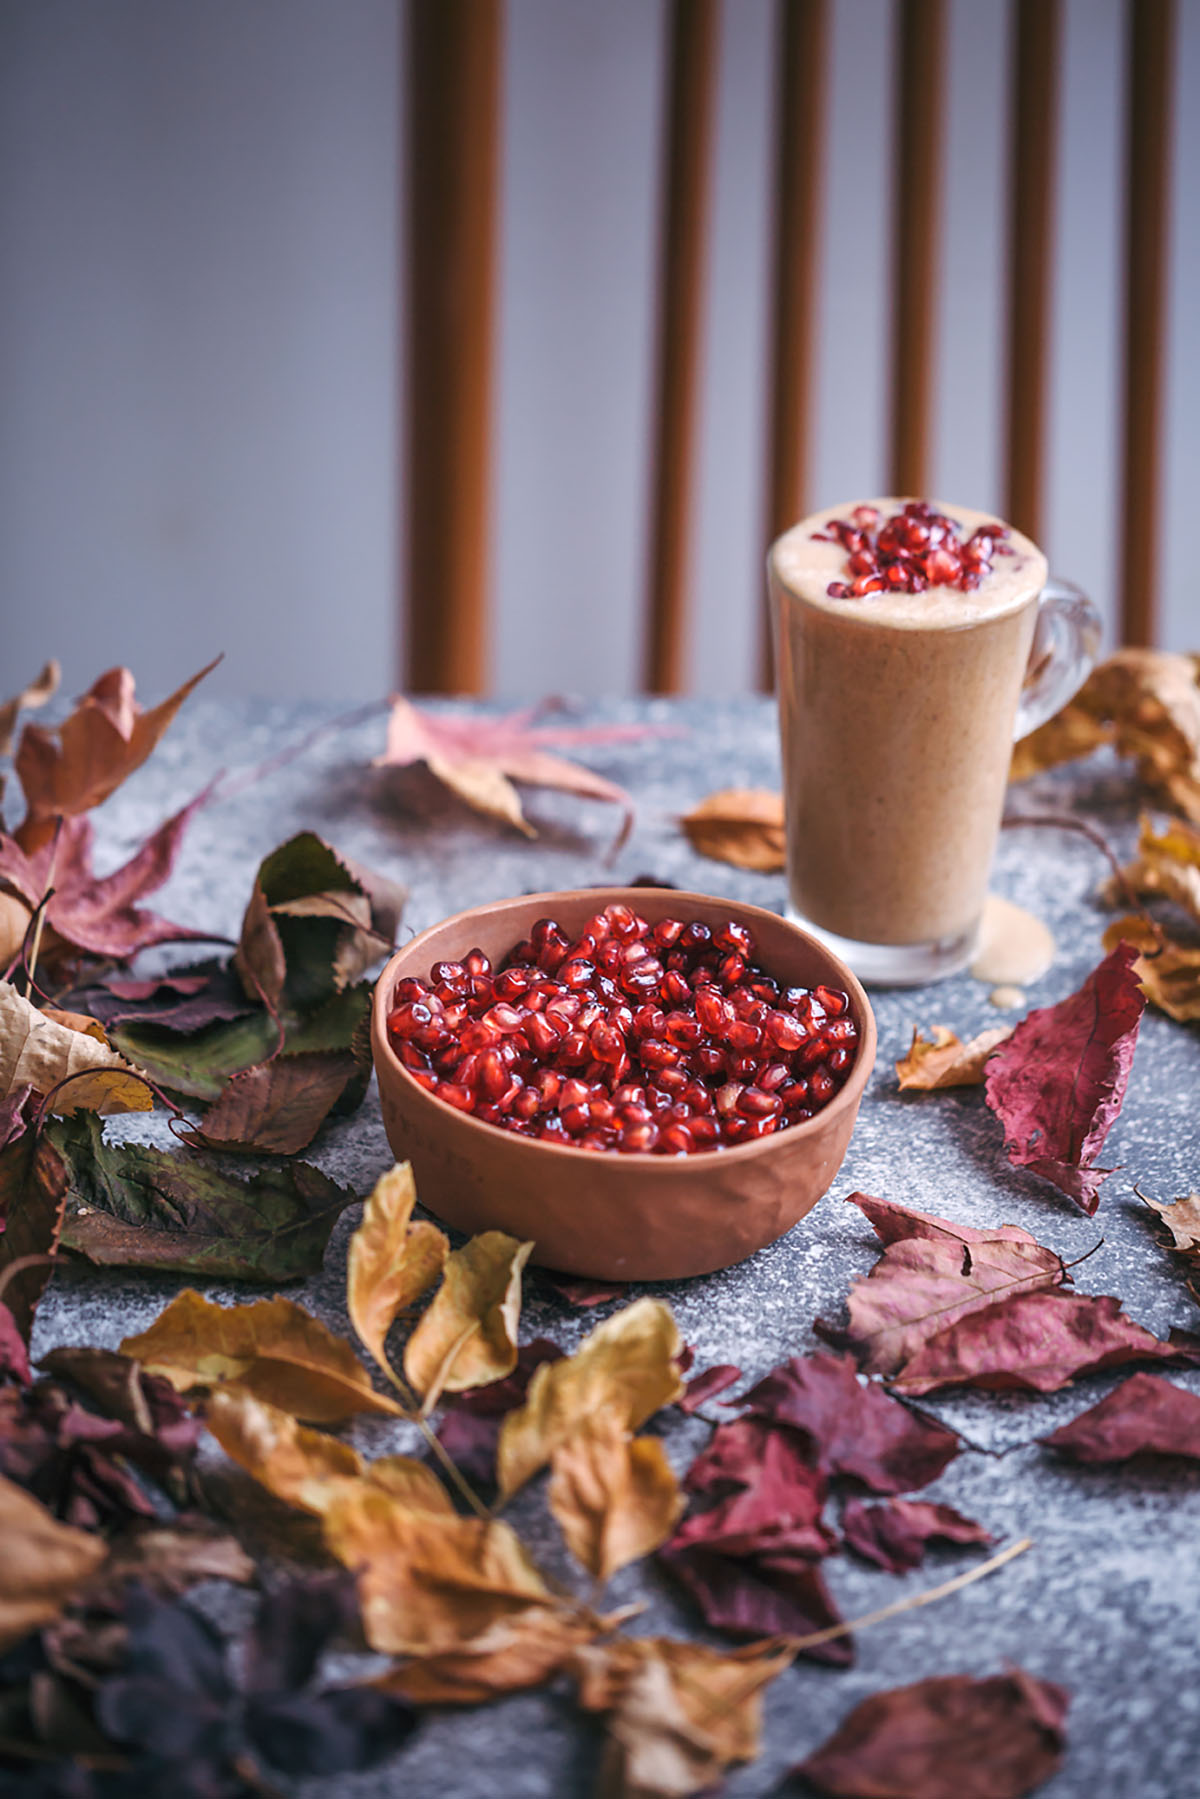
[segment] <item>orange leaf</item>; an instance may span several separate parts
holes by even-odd
[[[457,1391],[487,1385],[510,1374],[516,1365],[522,1270],[533,1247],[497,1230],[476,1235],[447,1258],[443,1283],[408,1341],[403,1364],[408,1381],[424,1396],[424,1412],[431,1410],[443,1390]]]
[[[436,1279],[445,1265],[450,1245],[443,1232],[428,1221],[411,1222],[417,1195],[410,1163],[397,1165],[380,1177],[365,1204],[362,1219],[349,1244],[347,1267],[347,1307],[355,1330],[377,1364],[390,1375],[385,1346],[387,1334],[398,1313],[417,1299]]]
[[[653,1437],[631,1438],[618,1416],[606,1408],[582,1418],[579,1428],[554,1451],[548,1497],[550,1508],[573,1555],[597,1581],[607,1581],[615,1571],[659,1548],[672,1533],[685,1505],[662,1443]]]
[[[8,1479],[0,1475],[0,1652],[55,1618],[78,1587],[106,1559],[107,1547],[103,1539],[57,1521],[41,1503]]]
[[[374,1683],[379,1689],[418,1705],[445,1704],[475,1705],[545,1683],[569,1663],[576,1652],[595,1637],[602,1624],[590,1614],[532,1608],[490,1627],[481,1647],[445,1652],[410,1662]]]
[[[718,791],[708,796],[680,821],[695,851],[712,859],[755,872],[774,872],[784,868],[786,845],[782,795],[763,789],[734,789]]]
[[[1011,1027],[999,1026],[986,1030],[964,1044],[948,1027],[934,1025],[932,1039],[926,1039],[914,1028],[912,1043],[906,1055],[895,1064],[901,1089],[925,1090],[982,1084],[986,1060],[999,1043],[1011,1035]]]
[[[130,1063],[108,1047],[101,1030],[98,1042],[92,1031],[59,1021],[68,1015],[43,1013],[22,996],[10,982],[0,980],[0,1098],[26,1086],[45,1096],[69,1076],[71,1082],[55,1094],[51,1110],[67,1115],[81,1108],[107,1113],[151,1110],[154,1102],[149,1086],[137,1077]]]

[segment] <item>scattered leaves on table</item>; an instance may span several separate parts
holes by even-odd
[[[84,1107],[103,1113],[150,1110],[154,1096],[121,1056],[90,1034],[56,1021],[32,1005],[9,981],[0,980],[0,1096],[6,1098],[25,1087],[50,1100],[51,1109],[66,1115]]]
[[[1002,1675],[979,1680],[963,1674],[937,1677],[872,1695],[855,1707],[829,1739],[793,1771],[819,1793],[838,1799],[983,1799],[1021,1799],[1057,1771],[1065,1745],[1064,1721],[1069,1700],[1066,1690],[1015,1667]]]
[[[934,1025],[932,1038],[924,1038],[919,1029],[914,1028],[911,1046],[905,1056],[895,1063],[901,1089],[931,1090],[983,1084],[987,1059],[1011,1034],[1011,1026],[997,1026],[986,1030],[964,1043],[949,1027]]]
[[[94,983],[71,990],[70,1003],[108,1028],[124,1024],[152,1024],[163,1030],[185,1034],[196,1032],[211,1024],[243,1018],[255,1010],[254,1002],[248,1000],[229,963],[213,959],[142,978],[120,971],[98,977]]]
[[[921,1565],[929,1543],[989,1545],[993,1540],[989,1532],[948,1505],[893,1497],[872,1504],[851,1496],[843,1508],[841,1526],[845,1543],[858,1555],[897,1575]]]
[[[1179,1456],[1200,1461],[1200,1396],[1160,1377],[1146,1372],[1131,1376],[1100,1402],[1041,1440],[1049,1447],[1079,1463],[1092,1464],[1123,1462],[1140,1455]]]
[[[534,1246],[532,1241],[522,1243],[501,1231],[487,1231],[472,1237],[447,1257],[440,1287],[409,1338],[404,1355],[405,1376],[424,1400],[424,1411],[429,1412],[444,1389],[459,1391],[506,1377],[516,1366],[522,1270]]]
[[[1094,1166],[1124,1100],[1145,1002],[1135,970],[1136,950],[1122,942],[1092,971],[1079,991],[1053,1006],[1031,1012],[988,1060],[985,1099],[1004,1127],[1008,1159],[1053,1183],[1090,1215],[1097,1209],[1100,1185],[1110,1171]]]
[[[533,1607],[491,1625],[482,1639],[456,1650],[424,1655],[385,1675],[376,1683],[381,1689],[417,1705],[479,1705],[514,1692],[544,1684],[570,1664],[577,1651],[596,1637],[599,1625],[592,1615]]]
[[[1152,1004],[1179,1022],[1190,1023],[1200,1020],[1200,946],[1187,946],[1158,931],[1142,917],[1130,916],[1113,922],[1104,933],[1103,946],[1111,951],[1126,943],[1138,952],[1133,971],[1143,994]]]
[[[739,1381],[742,1377],[743,1371],[734,1364],[716,1364],[702,1371],[687,1382],[684,1394],[676,1403],[683,1412],[691,1414]]]
[[[58,1615],[74,1591],[101,1565],[107,1553],[103,1540],[57,1520],[36,1499],[0,1473],[0,1650],[5,1649]]]
[[[89,1117],[50,1126],[47,1135],[69,1169],[72,1201],[63,1225],[63,1245],[99,1265],[146,1267],[199,1276],[252,1280],[271,1285],[299,1278],[320,1269],[331,1229],[355,1195],[309,1164],[297,1160],[257,1169],[247,1180],[225,1172],[212,1161],[195,1153],[171,1153],[140,1143],[105,1143],[99,1122]]]
[[[1175,904],[1200,925],[1200,829],[1180,819],[1171,819],[1159,830],[1150,816],[1142,815],[1136,857],[1122,868],[1122,881],[1110,880],[1105,889],[1105,897],[1112,906],[1126,901],[1130,889],[1140,898],[1163,898]]]
[[[417,1196],[411,1163],[396,1164],[379,1178],[364,1205],[363,1217],[349,1244],[347,1263],[347,1307],[353,1326],[379,1368],[391,1375],[385,1347],[388,1333],[400,1312],[413,1305],[440,1276],[449,1252],[448,1238],[431,1221],[411,1219]]]
[[[709,795],[679,821],[694,850],[706,857],[754,872],[777,872],[785,866],[786,844],[782,795],[763,789],[726,789]]]

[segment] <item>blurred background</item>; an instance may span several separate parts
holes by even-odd
[[[423,447],[406,433],[412,39],[404,0],[0,0],[0,598],[5,692],[57,654],[72,692],[114,662],[128,662],[147,694],[162,692],[224,648],[211,690],[284,697],[373,698],[399,682],[411,592],[405,475]],[[664,227],[663,154],[671,105],[673,7],[662,0],[510,0],[500,19],[485,572],[490,624],[476,683],[495,694],[630,691],[642,686]],[[779,9],[775,0],[727,0],[713,8],[712,106],[705,146],[704,286],[695,326],[694,432],[681,582],[687,613],[681,684],[697,692],[748,691],[758,683],[768,474]],[[1127,93],[1130,10],[1159,0],[1062,0],[1046,307],[1041,538],[1055,568],[1088,587],[1119,641]],[[803,424],[805,509],[888,490],[894,281],[896,0],[828,0],[809,406]],[[925,486],[931,495],[1003,512],[1014,0],[945,0],[931,105],[941,137]],[[1176,0],[1168,72],[1166,211],[1153,636],[1167,648],[1200,648],[1194,519],[1200,486],[1200,207],[1200,0]]]

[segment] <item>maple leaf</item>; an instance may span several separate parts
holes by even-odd
[[[714,1790],[731,1763],[754,1760],[759,1750],[762,1690],[789,1665],[789,1652],[757,1645],[725,1654],[699,1644],[663,1638],[617,1638],[608,1644],[579,1650],[574,1661],[581,1707],[608,1715],[608,1732],[597,1791],[614,1799],[679,1799]]]
[[[51,1109],[67,1115],[82,1107],[106,1113],[150,1110],[154,1097],[126,1060],[88,1032],[75,1029],[39,1012],[10,982],[0,980],[0,1097],[29,1089],[46,1098],[52,1095]]]
[[[523,1243],[501,1231],[487,1231],[472,1237],[446,1259],[442,1283],[405,1346],[404,1369],[410,1384],[424,1396],[423,1411],[429,1413],[443,1389],[460,1390],[503,1378],[515,1369],[517,1358],[516,1336],[520,1318],[522,1270],[534,1246],[532,1241]]]
[[[1195,1193],[1172,1202],[1161,1202],[1139,1192],[1139,1198],[1161,1217],[1171,1233],[1174,1248],[1186,1254],[1200,1253],[1200,1194]]]
[[[450,1250],[447,1237],[437,1226],[425,1220],[411,1220],[417,1196],[410,1163],[398,1164],[381,1176],[365,1203],[362,1218],[350,1241],[347,1258],[347,1307],[353,1327],[379,1367],[391,1376],[385,1348],[387,1334],[399,1312],[412,1304],[439,1278]]]
[[[73,1203],[63,1222],[63,1245],[98,1265],[147,1267],[183,1273],[278,1283],[319,1270],[332,1227],[355,1196],[308,1163],[292,1160],[280,1167],[262,1167],[244,1181],[200,1156],[172,1154],[142,1143],[105,1143],[100,1123],[90,1116],[49,1126],[46,1134],[69,1170]]]
[[[548,1503],[572,1554],[597,1581],[605,1582],[620,1568],[658,1548],[671,1533],[685,1504],[662,1445],[656,1438],[632,1438],[619,1415],[604,1407],[590,1413],[552,1456]]]
[[[225,1308],[188,1289],[178,1295],[147,1330],[123,1341],[120,1353],[136,1358],[150,1372],[162,1374],[180,1393],[232,1383],[296,1416],[318,1423],[335,1423],[362,1413],[402,1414],[400,1406],[375,1390],[349,1345],[296,1303],[281,1297]]]
[[[1181,1456],[1200,1461],[1200,1395],[1176,1386],[1161,1377],[1142,1372],[1129,1377],[1105,1399],[1040,1441],[1079,1463],[1104,1464],[1125,1461],[1140,1455]]]
[[[1003,1675],[981,1680],[964,1675],[938,1677],[873,1695],[852,1710],[832,1736],[793,1771],[819,1793],[840,1799],[930,1799],[1021,1799],[1053,1774],[1060,1764],[1065,1741],[1063,1722],[1070,1697],[1063,1688],[1013,1668]]]
[[[65,818],[56,835],[28,852],[17,839],[0,833],[0,881],[32,912],[49,889],[53,890],[45,915],[47,929],[42,944],[41,956],[51,967],[74,951],[125,962],[143,949],[166,942],[203,939],[204,933],[168,920],[137,903],[162,886],[171,872],[184,835],[193,815],[210,800],[216,787],[214,782],[158,827],[121,867],[101,878],[92,871],[93,828],[86,818]]]
[[[846,1502],[841,1521],[845,1542],[855,1553],[892,1573],[903,1573],[921,1565],[929,1542],[988,1545],[994,1540],[984,1528],[946,1505],[917,1500],[887,1499],[870,1505],[854,1496]]]
[[[499,718],[427,712],[400,695],[392,698],[385,750],[374,766],[400,768],[423,762],[437,778],[471,808],[508,824],[530,837],[537,835],[526,818],[513,783],[552,788],[619,805],[624,811],[618,846],[628,836],[634,817],[634,801],[624,789],[570,760],[551,753],[555,748],[632,742],[660,733],[655,727],[637,725],[584,727],[540,726],[533,723],[541,709],[522,710]]]
[[[934,1025],[932,1039],[925,1039],[915,1027],[909,1051],[895,1064],[900,1086],[904,1089],[932,1090],[981,1084],[984,1079],[986,1061],[996,1048],[1011,1035],[1011,1026],[998,1026],[985,1030],[964,1044],[948,1027]]]
[[[48,728],[26,723],[15,756],[15,768],[23,789],[27,812],[15,836],[28,853],[52,836],[55,819],[72,817],[97,807],[149,756],[194,687],[217,665],[218,657],[152,710],[145,711],[135,699],[134,678],[128,669],[117,667],[100,676],[60,726]]]
[[[1124,1099],[1145,1001],[1134,968],[1136,950],[1122,942],[1092,971],[1079,991],[1053,1006],[1031,1012],[988,1060],[985,1100],[1004,1126],[1008,1159],[1053,1183],[1090,1215],[1097,1209],[1100,1184],[1109,1172],[1094,1165]]]
[[[86,1578],[103,1562],[108,1551],[102,1540],[56,1520],[41,1503],[0,1474],[0,1651],[7,1648],[55,1617]]]
[[[1111,951],[1126,943],[1138,952],[1133,971],[1142,992],[1150,1002],[1179,1022],[1200,1021],[1200,947],[1189,947],[1175,941],[1140,917],[1132,916],[1114,922],[1104,933],[1103,946]]]
[[[827,1333],[845,1338],[858,1352],[868,1373],[894,1373],[929,1340],[960,1319],[994,1305],[998,1299],[1022,1291],[1058,1285],[1070,1279],[1059,1257],[1018,1226],[1005,1225],[983,1232],[860,1193],[846,1197],[864,1211],[886,1248],[868,1276],[855,1282],[848,1297],[849,1325],[845,1333]]]
[[[783,799],[779,793],[760,789],[727,789],[709,795],[679,821],[694,850],[708,858],[755,872],[777,872],[785,867],[786,851]]]

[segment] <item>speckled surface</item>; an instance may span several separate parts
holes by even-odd
[[[800,1663],[768,1692],[763,1756],[727,1782],[736,1799],[768,1794],[859,1699],[886,1687],[945,1672],[990,1673],[1012,1660],[1073,1690],[1068,1760],[1044,1791],[1058,1799],[1183,1799],[1200,1793],[1200,1470],[1082,1471],[1055,1462],[1036,1442],[1117,1384],[1108,1376],[1043,1399],[980,1395],[927,1402],[972,1445],[927,1492],[981,1520],[1001,1544],[1028,1533],[1035,1549],[957,1596],[860,1634],[856,1666],[843,1672]],[[1132,1185],[1167,1199],[1200,1186],[1200,1033],[1147,1014],[1124,1110],[1105,1148],[1113,1173],[1092,1222],[1051,1189],[1004,1162],[999,1131],[977,1091],[901,1097],[892,1070],[915,1024],[949,1023],[964,1036],[998,1020],[985,988],[964,975],[933,989],[874,994],[880,1034],[879,1057],[847,1159],[829,1195],[787,1239],[727,1273],[663,1289],[701,1366],[731,1360],[756,1377],[787,1355],[813,1347],[812,1319],[836,1316],[850,1281],[872,1265],[872,1233],[840,1196],[859,1188],[976,1225],[1016,1221],[1071,1260],[1104,1242],[1074,1273],[1078,1291],[1120,1294],[1132,1316],[1159,1333],[1200,1320]],[[580,722],[644,720],[664,729],[655,739],[586,752],[590,763],[637,794],[636,833],[613,859],[613,810],[551,794],[529,796],[539,837],[530,844],[447,803],[421,771],[389,778],[365,768],[382,743],[381,716],[320,737],[292,762],[196,818],[160,908],[184,923],[235,935],[259,857],[293,831],[306,826],[410,885],[406,925],[414,930],[491,897],[648,875],[782,909],[782,878],[744,874],[694,856],[673,820],[716,786],[778,784],[773,710],[764,702],[622,702],[581,711]],[[366,1776],[306,1784],[306,1794],[354,1799],[584,1799],[593,1781],[600,1731],[557,1689],[471,1712],[428,1717],[400,1759]],[[193,700],[148,765],[95,817],[102,869],[221,768],[249,768],[333,716],[313,709],[220,705]],[[1099,958],[1104,915],[1092,897],[1105,867],[1080,835],[1029,828],[1003,832],[993,886],[1049,922],[1060,946],[1053,967],[1028,993],[1033,1006],[1070,993]],[[112,1345],[146,1325],[182,1283],[167,1278],[72,1271],[57,1276],[39,1315],[36,1350],[64,1340]],[[1119,766],[1104,756],[1017,789],[1012,804],[1023,811],[1082,809],[1126,852],[1135,834],[1137,799]],[[826,1564],[831,1587],[846,1617],[869,1611],[968,1567],[970,1555],[936,1553],[918,1573],[899,1579],[838,1557]],[[326,1132],[313,1159],[363,1193],[390,1160],[373,1088],[359,1114]],[[696,1623],[650,1567],[619,1574],[608,1598],[646,1603],[641,1629],[690,1632]],[[355,1210],[335,1233],[322,1274],[291,1292],[336,1328],[345,1329],[343,1258]],[[531,1293],[522,1331],[574,1342],[598,1316]],[[535,1494],[513,1507],[513,1519],[553,1567],[564,1563]],[[707,1434],[702,1422],[677,1418],[662,1426],[671,1457],[681,1471]],[[354,1438],[370,1451],[404,1441],[382,1425],[359,1425]],[[151,1136],[160,1126],[151,1120],[124,1127]],[[1170,1376],[1200,1392],[1200,1373]]]

